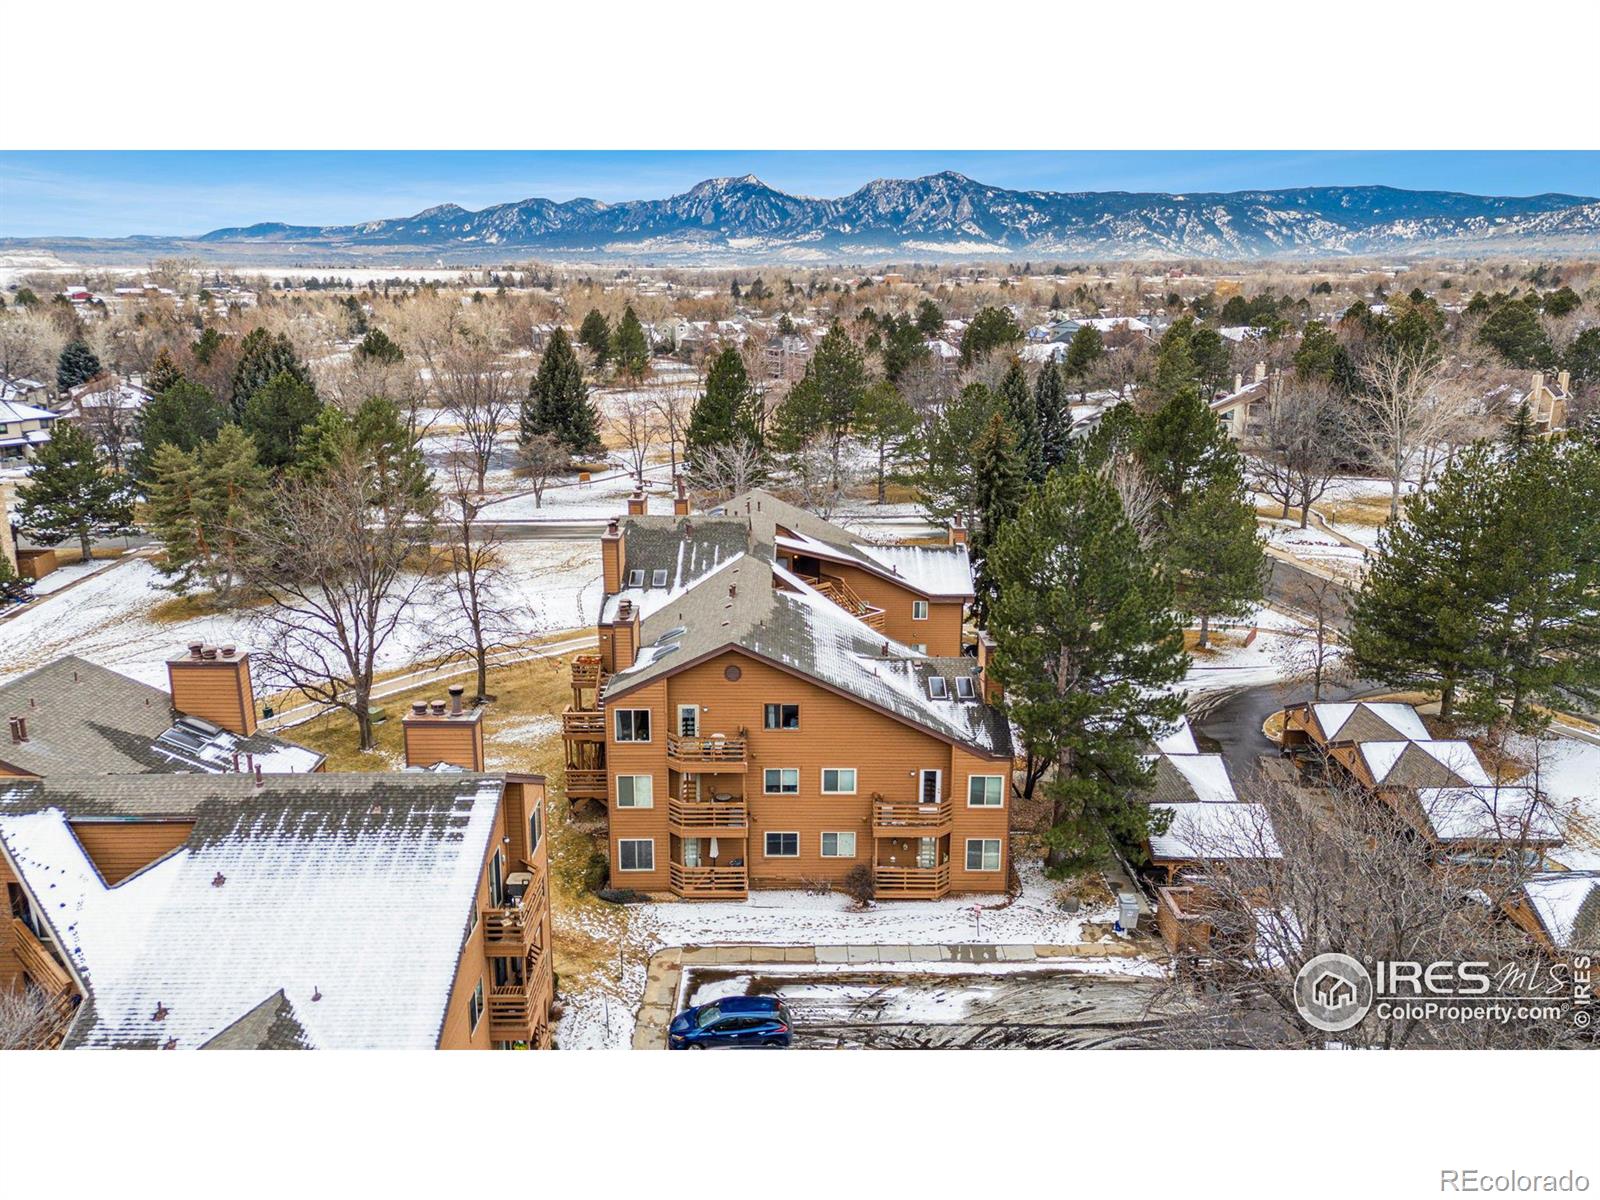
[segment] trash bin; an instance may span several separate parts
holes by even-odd
[[[1123,892],[1118,895],[1118,927],[1125,932],[1131,932],[1137,929],[1139,913],[1138,901],[1135,894]]]

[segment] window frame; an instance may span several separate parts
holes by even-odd
[[[800,727],[800,705],[796,703],[776,702],[778,703],[763,703],[763,729],[775,731],[798,731]],[[790,725],[784,724],[784,709],[794,709],[794,724]],[[777,724],[770,724],[769,719],[774,710],[777,710]]]
[[[930,674],[927,681],[927,690],[929,698],[933,700],[946,700],[951,698],[948,683],[943,676],[936,674]]]
[[[668,583],[668,571],[664,568],[655,568],[651,574],[651,587],[666,587]]]
[[[1004,854],[1003,838],[966,838],[965,843],[966,851],[964,856],[965,870],[974,873],[995,873],[1003,870]],[[982,865],[986,856],[985,848],[990,842],[996,846],[995,866],[991,867]],[[972,850],[975,845],[980,847],[979,854],[979,867],[972,866]]]
[[[969,675],[960,675],[955,678],[955,697],[958,701],[967,702],[977,700],[977,688],[976,681]]]
[[[800,786],[800,767],[771,767],[763,769],[763,795],[798,795]],[[767,776],[769,772],[776,772],[780,774],[779,789],[775,791],[768,788],[767,783]],[[794,777],[794,787],[790,790],[784,789],[782,775],[786,772],[792,772]]]
[[[615,777],[615,799],[614,806],[619,809],[636,810],[646,810],[653,809],[653,774],[619,773]],[[646,803],[641,804],[637,802],[637,782],[641,779],[646,780],[648,796]],[[622,791],[621,782],[625,779],[632,781],[629,789],[633,796],[631,802],[626,804],[622,803]]]
[[[654,838],[617,838],[617,857],[616,870],[621,873],[650,873],[655,871],[654,858]],[[649,845],[650,866],[623,866],[623,845]],[[639,861],[636,849],[635,854],[635,862]]]
[[[701,737],[699,721],[700,709],[699,704],[676,704],[676,732],[679,737]],[[694,732],[686,734],[683,730],[683,717],[686,712],[692,712],[694,719]]]
[[[928,600],[924,599],[914,599],[912,602],[912,609],[911,616],[912,620],[920,620],[924,621],[930,619],[930,604]]]
[[[653,723],[650,715],[652,710],[648,708],[618,708],[613,711],[613,740],[619,743],[640,744],[650,744],[653,740]],[[624,715],[634,718],[630,721],[630,736],[623,738],[621,722]],[[639,723],[636,716],[644,714],[645,737],[636,736]]]
[[[919,770],[917,776],[917,802],[919,806],[939,805],[943,803],[943,772],[941,768],[925,768]],[[927,781],[929,775],[933,775],[935,796],[932,800],[924,799]]]
[[[800,855],[800,836],[799,831],[765,831],[763,835],[763,857],[778,859],[797,859]],[[770,838],[794,838],[794,853],[773,853],[770,848],[771,844]]]
[[[628,571],[626,587],[630,589],[644,587],[646,575],[644,569],[640,568],[633,568]]]
[[[839,830],[837,831],[820,831],[819,836],[819,855],[823,858],[856,859],[858,844],[855,831]],[[840,853],[838,849],[838,842],[839,838],[850,838],[850,853],[846,854]],[[828,836],[835,838],[835,851],[830,854],[826,848]]]
[[[484,982],[481,974],[469,999],[469,1034],[475,1034],[486,1010]]]
[[[819,774],[819,790],[822,795],[857,795],[859,784],[858,769],[853,767],[822,767]],[[831,789],[827,786],[826,777],[830,771],[836,773],[848,771],[851,775],[851,786],[847,789],[835,788]]]
[[[1002,774],[970,774],[968,778],[968,792],[967,807],[975,809],[997,810],[1005,808],[1007,784],[1006,776]],[[990,780],[997,781],[999,798],[997,802],[993,803],[974,801],[973,784],[981,780],[985,781]]]

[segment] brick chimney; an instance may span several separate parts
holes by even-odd
[[[622,590],[622,582],[624,575],[625,553],[625,538],[619,527],[618,519],[613,518],[608,524],[606,531],[602,536],[602,556],[603,586],[605,595],[613,595]]]
[[[248,736],[256,732],[257,724],[248,653],[229,644],[218,647],[196,641],[189,644],[186,650],[168,659],[169,688],[173,707],[178,713],[200,718],[240,736]]]
[[[674,505],[674,515],[681,517],[688,516],[690,512],[689,498],[688,498],[684,481],[681,475],[674,477],[675,488]]]
[[[954,517],[947,530],[947,544],[952,546],[966,544],[968,540],[968,533],[963,523],[959,517]]]
[[[450,700],[416,701],[402,719],[407,767],[430,767],[440,763],[447,763],[470,771],[483,771],[485,760],[483,725],[484,708],[466,709],[462,703],[465,687],[458,684],[448,688]]]
[[[624,600],[619,603],[615,616],[609,628],[609,664],[602,662],[609,672],[614,673],[629,669],[637,659],[640,634],[640,610],[630,601]],[[606,630],[602,630],[602,659],[607,658],[607,647]]]
[[[634,493],[627,499],[627,511],[629,516],[640,516],[645,515],[647,506],[645,497],[642,491],[636,489]]]

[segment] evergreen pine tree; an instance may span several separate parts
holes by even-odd
[[[84,431],[73,422],[57,422],[50,439],[37,450],[28,481],[17,492],[19,525],[32,539],[47,547],[78,537],[83,561],[91,559],[91,542],[95,536],[119,536],[132,532],[133,496],[122,479],[109,473],[105,459]]]
[[[148,469],[147,499],[142,514],[144,524],[164,550],[156,568],[170,581],[168,587],[181,594],[189,592],[206,573],[213,552],[200,514],[202,482],[198,456],[169,442],[154,448]]]
[[[841,323],[836,321],[822,338],[802,377],[774,413],[773,442],[780,451],[795,455],[819,436],[827,443],[832,481],[838,481],[843,443],[853,424],[869,379],[862,351],[851,339]]]
[[[1013,360],[1001,380],[999,394],[1015,436],[1015,447],[1023,465],[1025,477],[1035,484],[1043,479],[1045,471],[1041,421],[1025,371],[1019,360]]]
[[[1142,424],[1138,447],[1139,461],[1167,500],[1170,513],[1175,519],[1190,495],[1198,495],[1218,480],[1234,485],[1242,476],[1242,464],[1238,449],[1196,387],[1191,384],[1181,388]]]
[[[970,528],[977,522],[977,481],[973,455],[974,448],[989,427],[992,416],[1004,412],[997,396],[982,384],[972,383],[944,406],[929,432],[923,464],[916,481],[920,502],[932,517],[944,522],[959,520]]]
[[[873,451],[876,462],[876,501],[881,505],[887,501],[887,484],[896,474],[918,425],[916,413],[894,385],[887,380],[880,380],[867,388],[857,409],[853,432]]]
[[[166,347],[162,347],[158,352],[150,370],[144,380],[144,387],[151,397],[159,396],[178,383],[184,380],[184,375],[175,363]]]
[[[1174,689],[1189,668],[1180,628],[1172,613],[1172,594],[1125,518],[1114,487],[1097,473],[1056,471],[1003,528],[988,557],[988,570],[997,592],[990,605],[987,628],[997,642],[991,669],[1004,694],[1004,706],[1030,756],[1055,764],[1044,791],[1052,809],[1045,838],[1048,872],[1057,877],[1101,863],[1111,843],[1135,852],[1151,829],[1156,809],[1129,793],[1149,780],[1145,758],[1152,735],[1171,724],[1183,711],[1185,697]]]
[[[924,299],[919,303],[916,313],[915,324],[919,333],[929,339],[938,337],[944,327],[944,316],[937,303],[930,299]]]
[[[995,410],[982,436],[972,449],[975,483],[974,500],[976,520],[969,534],[970,553],[976,564],[974,613],[981,628],[997,591],[988,559],[998,537],[1020,508],[1028,492],[1027,456],[1020,449],[1015,428],[1004,412]]]
[[[240,357],[233,376],[230,400],[235,419],[243,423],[246,409],[252,397],[280,375],[286,375],[309,387],[310,382],[308,373],[298,360],[291,344],[284,334],[273,335],[263,328],[258,327],[245,336],[240,345]],[[258,438],[258,449],[263,453],[263,462],[271,459],[267,447]]]
[[[763,441],[757,414],[758,397],[751,388],[742,357],[736,349],[728,346],[714,359],[708,372],[705,389],[693,404],[685,437],[685,452],[691,474],[698,475],[704,470],[706,453],[713,448],[726,445],[739,436],[759,447]]]
[[[597,454],[600,449],[598,412],[590,398],[582,367],[564,330],[557,328],[551,336],[530,387],[529,396],[522,406],[520,420],[520,439],[525,442],[539,434],[549,434],[565,445],[574,456]]]
[[[298,447],[307,427],[317,420],[324,407],[311,385],[298,375],[285,371],[275,376],[251,395],[246,402],[239,427],[253,439],[261,464],[276,471],[295,462]]]
[[[1076,331],[1068,346],[1064,364],[1064,375],[1078,384],[1081,399],[1086,397],[1088,382],[1095,367],[1104,356],[1104,346],[1103,339],[1098,329],[1091,325],[1083,325]]]
[[[977,313],[963,334],[959,362],[965,368],[982,359],[992,352],[1022,342],[1026,336],[1009,311],[1003,308],[985,307]]]
[[[1263,597],[1267,567],[1254,511],[1242,489],[1218,480],[1190,499],[1165,538],[1163,560],[1175,588],[1179,610],[1199,621],[1198,646],[1207,647],[1212,619],[1248,616]]]
[[[401,347],[396,343],[380,328],[367,332],[356,348],[354,353],[362,359],[385,365],[395,365],[403,361],[405,356]]]
[[[101,364],[91,348],[80,338],[67,343],[59,356],[57,370],[57,388],[63,393],[92,379],[101,372]]]
[[[643,328],[631,305],[626,307],[615,336],[615,351],[619,369],[626,374],[635,378],[641,377],[649,370],[650,348]]]
[[[1060,369],[1054,362],[1047,362],[1041,366],[1035,381],[1033,398],[1039,429],[1041,467],[1045,473],[1063,464],[1070,455],[1072,416],[1066,400]]]
[[[162,445],[173,445],[187,452],[215,437],[229,416],[228,411],[205,386],[181,378],[152,397],[140,412],[136,422],[136,437],[140,444],[131,461],[133,476],[142,483],[149,482],[156,452]]]
[[[607,318],[597,309],[591,309],[580,326],[578,337],[579,342],[588,348],[594,356],[596,371],[604,371],[612,352],[612,332]]]

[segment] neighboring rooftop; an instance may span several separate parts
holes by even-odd
[[[103,776],[12,781],[0,784],[0,848],[86,992],[66,1039],[67,1047],[227,1047],[248,1045],[402,1049],[435,1047],[473,912],[475,896],[503,788],[502,777],[454,772],[269,776]],[[108,886],[74,833],[73,824],[111,814],[153,814],[184,815],[194,827],[179,847],[113,886]]]
[[[1383,741],[1396,739],[1422,741],[1429,740],[1431,735],[1412,706],[1397,702],[1356,702],[1352,703],[1317,703],[1312,705],[1312,711],[1327,740]]]
[[[1161,805],[1173,814],[1166,833],[1149,835],[1150,852],[1153,858],[1172,861],[1263,859],[1281,857],[1281,850],[1268,814],[1261,804],[1237,802],[1201,802]]]
[[[1553,872],[1534,876],[1523,883],[1523,891],[1527,902],[1554,947],[1560,951],[1600,951],[1600,872]]]
[[[315,771],[325,759],[321,754],[266,733],[238,736],[204,720],[174,712],[169,693],[74,656],[63,657],[0,686],[0,716],[25,720],[25,741],[0,733],[0,762],[21,774],[45,776],[177,772],[250,772],[256,767],[267,773],[302,773]]]

